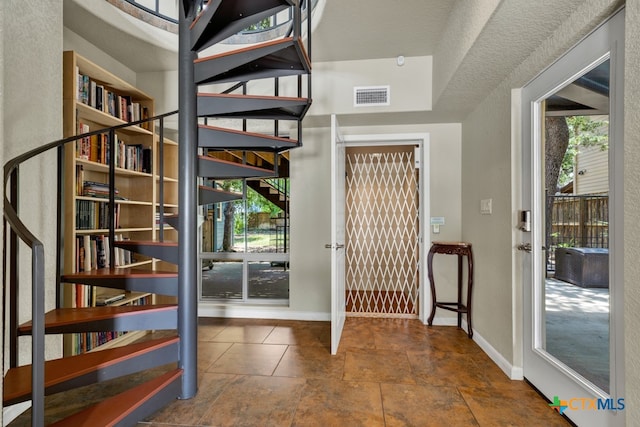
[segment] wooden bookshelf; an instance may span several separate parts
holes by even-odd
[[[84,254],[87,240],[92,255],[97,257],[92,241],[97,247],[100,239],[108,239],[108,222],[103,221],[110,210],[105,189],[113,186],[117,191],[116,206],[116,238],[135,240],[154,240],[158,238],[159,226],[156,222],[160,185],[159,167],[159,139],[152,126],[144,124],[140,126],[128,126],[116,131],[112,140],[108,135],[83,138],[76,143],[67,144],[64,153],[64,269],[63,273],[68,274],[106,266],[133,267],[151,270],[166,266],[166,263],[133,254],[124,255],[117,249],[114,259],[104,259],[100,265],[91,257],[93,264],[87,264]],[[63,131],[65,137],[91,132],[149,117],[155,115],[153,98],[122,79],[73,51],[66,51],[63,55]],[[163,184],[165,196],[165,211],[177,213],[177,144],[171,140],[163,145],[166,178]],[[63,306],[70,307],[95,305],[95,296],[101,290],[87,285],[63,284]],[[156,295],[129,292],[126,299],[117,304],[155,303]],[[64,355],[77,354],[78,340],[88,337],[64,336]],[[115,182],[109,182],[109,165],[115,159]],[[111,142],[117,147],[114,159],[108,154],[108,146]],[[165,230],[165,240],[177,239],[177,233]],[[86,183],[96,183],[92,188]],[[108,240],[107,247],[113,243]]]

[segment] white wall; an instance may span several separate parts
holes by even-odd
[[[414,111],[430,111],[432,105],[431,101],[432,59],[429,55],[422,57],[406,57],[404,65],[398,66],[395,58],[368,60],[328,62],[313,63],[313,104],[309,112],[310,115],[322,116],[333,114],[343,114],[384,113]],[[355,86],[386,86],[390,86],[390,105],[382,107],[353,107],[353,91]]]
[[[29,150],[62,137],[62,2],[50,2],[15,0],[3,0],[2,5],[1,22],[2,40],[1,59],[2,69],[0,73],[2,80],[0,88],[2,131],[2,163]],[[51,226],[55,213],[57,191],[55,179],[56,169],[56,150],[24,164],[21,169],[20,178],[21,195],[19,213],[27,226],[45,246],[45,291],[46,306],[49,310],[55,306],[55,257],[56,229]],[[19,273],[22,291],[19,297],[19,321],[31,320],[31,256],[26,247],[22,244]],[[47,337],[45,356],[51,358],[61,354],[61,340],[56,336]],[[20,338],[19,363],[26,363],[30,361],[31,348],[29,338]],[[2,360],[6,370],[8,361],[6,352]]]
[[[77,34],[64,26],[63,31],[63,50],[74,50],[82,56],[100,66],[134,86],[136,86],[136,73],[125,65],[99,49],[94,45],[81,37]]]

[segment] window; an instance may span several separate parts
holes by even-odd
[[[234,180],[216,181],[217,188],[243,195],[242,199],[203,206],[203,224],[201,228],[201,258],[202,262],[201,283],[201,300],[217,300],[267,302],[284,302],[288,300],[289,292],[289,178],[284,178],[254,180]]]

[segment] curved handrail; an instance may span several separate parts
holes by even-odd
[[[6,162],[4,166],[4,174],[3,229],[7,234],[7,223],[11,231],[10,243],[12,251],[17,245],[14,235],[18,237],[31,249],[32,281],[32,390],[31,402],[32,408],[32,426],[44,425],[44,363],[45,359],[44,350],[45,337],[44,318],[45,308],[44,285],[45,272],[44,253],[44,244],[27,228],[18,215],[16,208],[19,200],[10,200],[8,196],[9,181],[15,186],[20,164],[51,149],[62,147],[66,144],[79,139],[138,125],[149,122],[153,123],[158,120],[162,123],[164,118],[178,113],[177,109],[171,112],[90,132],[61,139],[41,146],[26,152]],[[6,278],[7,238],[6,233],[3,240],[3,292],[6,292]],[[10,327],[14,328],[17,324],[14,320],[16,304],[11,301]],[[17,261],[13,252],[10,267],[12,275],[16,275]],[[17,289],[10,285],[11,298],[17,298]],[[12,365],[16,362],[13,354],[10,359]],[[114,168],[114,162],[110,162],[110,168]],[[9,335],[13,336],[16,332],[12,330]],[[3,307],[3,315],[6,313]]]

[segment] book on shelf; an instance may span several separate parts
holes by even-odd
[[[96,291],[96,306],[103,306],[115,303],[124,299],[126,295],[124,291],[120,290],[105,288],[98,288]]]
[[[148,118],[148,108],[142,105],[130,95],[118,93],[114,91],[107,85],[92,79],[89,76],[82,74],[78,68],[76,72],[77,90],[76,99],[83,104],[88,105],[98,110],[127,122],[131,122],[141,119]],[[150,126],[145,123],[143,128],[150,130]]]
[[[109,228],[109,223],[111,211],[108,202],[104,201],[80,200],[76,200],[76,229],[82,230],[103,229]],[[120,228],[120,216],[121,206],[116,203],[114,223],[115,228]]]
[[[116,133],[114,133],[115,159],[115,167],[123,169],[147,173],[151,173],[152,161],[152,152],[151,148],[145,147],[141,144],[129,144]],[[110,143],[108,134],[100,134],[78,139],[76,143],[76,158],[80,159],[108,165],[110,164]],[[80,134],[89,132],[88,126],[80,121],[78,126]]]
[[[76,237],[76,272],[88,271],[99,268],[118,267],[123,267],[135,262],[135,259],[131,251],[122,248],[114,247],[114,256],[113,263],[110,257],[110,249],[111,243],[108,235],[94,235],[89,234]],[[118,232],[114,237],[114,241],[123,241],[129,239]]]

